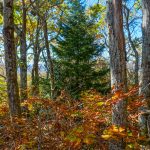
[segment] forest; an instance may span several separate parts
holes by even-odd
[[[0,0],[0,150],[150,150],[150,0]]]

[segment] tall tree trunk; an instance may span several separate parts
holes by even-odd
[[[34,60],[32,72],[32,95],[35,96],[39,96],[39,68],[38,64],[39,60],[39,55],[36,50],[37,50],[35,46],[34,51]]]
[[[39,67],[38,65],[40,52],[39,54],[39,30],[40,32],[39,26],[39,22],[40,20],[38,16],[37,21],[37,25],[35,39],[33,51],[34,55],[34,59],[32,71],[32,95],[35,96],[39,96]]]
[[[139,55],[134,43],[131,36],[131,33],[129,25],[129,18],[130,10],[125,6],[124,5],[125,9],[125,14],[124,12],[126,21],[126,27],[129,41],[135,56],[135,62],[134,73],[135,71],[134,81],[135,85],[139,85],[139,79],[138,75],[139,71]]]
[[[22,0],[22,5],[23,9],[22,12],[23,10],[22,19],[22,30],[20,38],[20,51],[21,59],[20,57],[21,62],[20,67],[20,93],[21,99],[22,101],[26,99],[27,99],[27,55],[26,40],[26,7],[25,2],[26,1]]]
[[[51,54],[49,46],[48,38],[47,23],[45,18],[44,20],[43,28],[44,32],[45,44],[47,53],[48,63],[48,67],[50,71],[50,81],[51,89],[50,94],[51,92],[51,97],[53,100],[54,96],[54,85],[55,87],[54,82],[55,82],[54,79],[54,73],[53,62],[51,56]]]
[[[19,92],[17,80],[17,73],[16,56],[16,52],[14,38],[14,26],[13,9],[13,0],[4,0],[4,13],[3,11],[4,17],[4,26],[3,30],[4,40],[5,58],[5,62],[7,81],[7,91],[8,95],[9,105],[11,116],[18,115],[20,115],[21,111],[20,107]]]
[[[145,109],[144,112],[146,112],[150,112],[150,1],[148,0],[142,0],[143,4],[143,23],[142,27],[143,37],[142,57],[142,83],[141,94],[143,94],[145,99],[147,103],[147,108],[143,108]],[[143,114],[141,117],[142,122],[141,123],[142,127],[146,127],[144,128],[142,128],[145,133],[149,138],[150,136],[150,113],[144,115],[144,113]],[[150,149],[150,144],[148,144],[148,149]],[[142,124],[143,123],[145,124]]]
[[[111,84],[113,88],[114,86],[113,92],[115,92],[119,90],[123,90],[125,92],[127,89],[127,84],[126,65],[126,59],[125,46],[125,42],[123,30],[123,25],[122,6],[122,0],[110,0],[112,1],[108,1],[108,10],[107,19],[109,30],[109,35],[110,55],[110,61],[111,67],[110,65],[111,73]],[[127,122],[126,117],[127,119],[126,106],[126,102],[124,99],[120,99],[118,103],[113,105],[112,112],[112,123],[113,125],[126,127]],[[124,150],[126,145],[123,139],[121,139],[117,141],[111,141],[109,149],[112,150]]]
[[[42,52],[42,56],[45,64],[46,72],[46,79],[49,79],[50,72],[47,61],[47,57],[45,55],[43,50]]]

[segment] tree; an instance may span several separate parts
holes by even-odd
[[[33,15],[38,17],[39,19],[39,26],[43,28],[43,32],[36,34],[40,38],[37,41],[37,42],[42,38],[44,38],[44,41],[42,39],[40,43],[38,43],[39,47],[38,58],[39,56],[40,58],[40,53],[42,53],[47,73],[47,80],[51,81],[49,83],[50,87],[51,86],[49,91],[46,92],[48,92],[47,95],[51,95],[52,100],[54,97],[55,84],[54,69],[53,69],[54,67],[53,60],[50,47],[50,42],[55,39],[55,35],[56,37],[59,33],[56,32],[57,28],[53,25],[55,24],[54,22],[59,20],[57,19],[61,17],[61,16],[59,12],[64,11],[60,9],[62,8],[61,4],[64,2],[63,0],[58,2],[59,1],[48,2],[47,0],[45,1],[34,1],[34,2],[30,0],[30,3],[33,9],[32,12]],[[43,44],[43,43],[44,42],[45,42],[43,47],[39,46]],[[46,51],[46,55],[44,55],[44,51]],[[36,59],[38,57],[36,56],[34,55]],[[42,78],[40,78],[41,80],[39,81],[42,81]],[[50,79],[48,79],[49,77],[50,75]],[[55,21],[53,21],[54,18]],[[53,19],[51,19],[52,17]],[[36,47],[36,44],[35,45]],[[34,53],[35,55],[35,52]],[[37,80],[36,81],[37,83]]]
[[[38,15],[37,17],[37,21],[35,40],[33,38],[33,44],[34,42],[33,49],[34,58],[33,62],[32,75],[32,95],[35,96],[39,96],[39,66],[38,66],[41,49],[40,51],[39,41],[40,27],[40,19]]]
[[[50,91],[52,100],[54,97],[54,92],[55,84],[54,75],[54,71],[53,60],[52,60],[50,48],[48,39],[48,35],[47,22],[45,17],[44,16],[43,29],[44,33],[45,45],[47,54],[48,62],[48,67],[50,71],[50,80],[51,90]]]
[[[60,86],[60,89],[64,89],[68,92],[73,96],[77,96],[82,90],[86,90],[90,88],[95,88],[97,83],[99,83],[98,78],[101,76],[98,76],[100,71],[99,69],[96,73],[94,66],[97,60],[97,56],[99,55],[103,48],[102,46],[98,46],[95,39],[95,33],[91,32],[90,29],[91,27],[91,30],[94,24],[92,19],[92,21],[86,16],[85,11],[84,3],[81,2],[81,0],[76,0],[70,3],[70,8],[68,12],[68,15],[66,15],[66,19],[65,21],[60,23],[60,26],[61,32],[57,40],[58,44],[58,46],[54,48],[54,50],[58,58],[56,64],[60,66],[59,71],[60,69],[60,71],[59,75],[56,75],[57,85]]]
[[[143,38],[142,55],[142,83],[141,94],[143,94],[145,99],[147,103],[147,108],[144,109],[144,112],[148,112],[145,110],[149,110],[150,108],[150,38],[149,40],[150,32],[150,27],[149,29],[150,23],[150,1],[148,0],[144,0],[142,1],[143,3],[143,23],[142,28]],[[150,131],[150,115],[149,113],[146,117],[144,113],[142,115],[145,119],[142,120],[142,126],[145,126],[144,131],[147,136],[150,136],[150,133],[147,131]]]
[[[33,59],[32,76],[32,96],[39,96],[40,91],[39,88],[39,78],[40,80],[39,73],[39,64],[41,51],[43,50],[43,46],[40,46],[43,44],[40,38],[41,38],[42,19],[40,13],[39,14],[40,9],[43,5],[44,4],[40,2],[42,1],[35,1],[33,2],[30,0],[30,3],[32,7],[32,12],[31,10],[32,17],[35,17],[35,19],[31,24],[32,27],[33,25],[33,33],[31,34],[31,38],[33,45],[33,54],[34,58]],[[34,25],[35,23],[35,27]],[[34,35],[35,33],[35,37]]]
[[[4,3],[3,13],[4,17],[4,25],[3,32],[4,40],[5,58],[5,62],[7,81],[7,89],[9,104],[10,112],[12,116],[16,115],[20,115],[21,111],[20,107],[19,92],[17,80],[17,73],[16,56],[16,52],[14,40],[14,27],[13,10],[13,0],[5,0]]]
[[[128,39],[132,49],[134,53],[135,61],[134,74],[135,72],[134,79],[134,83],[135,85],[139,85],[139,74],[138,76],[139,72],[139,54],[136,47],[136,43],[135,45],[133,38],[132,40],[132,36],[131,32],[129,19],[130,17],[130,11],[128,7],[124,5],[124,12],[125,20],[126,28],[128,36]]]
[[[20,69],[20,94],[21,100],[23,100],[27,99],[27,53],[26,38],[26,20],[27,22],[26,17],[26,5],[24,0],[22,0],[22,29],[20,37],[20,56],[21,54],[20,62],[21,60]]]
[[[109,49],[110,55],[110,59],[111,79],[111,86],[113,87],[113,91],[114,93],[121,90],[124,92],[126,92],[127,88],[127,84],[126,65],[126,59],[125,46],[125,42],[123,30],[123,24],[122,5],[122,0],[110,0],[112,1],[108,1],[108,10],[107,19],[109,31],[109,45],[110,51]],[[124,99],[120,99],[118,103],[113,105],[112,112],[112,124],[113,124],[117,126],[126,127],[127,122],[126,117],[127,119],[126,108],[126,102]],[[121,150],[125,149],[125,142],[122,140],[118,140],[120,141],[112,141],[110,145],[110,149],[112,150],[116,150],[117,149]]]

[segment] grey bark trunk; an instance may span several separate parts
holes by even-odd
[[[143,108],[141,111],[146,112],[145,114],[144,112],[140,119],[141,122],[140,122],[142,129],[142,133],[148,137],[150,137],[150,113],[146,113],[149,112],[150,112],[150,1],[148,0],[142,0],[143,4],[142,6],[143,8],[143,22],[142,27],[143,39],[142,56],[142,83],[141,94],[143,94],[145,99],[147,103],[147,107]],[[148,142],[148,147],[150,147],[150,145]]]
[[[123,30],[123,24],[122,5],[122,0],[112,0],[106,3],[108,3],[108,10],[107,19],[109,30],[109,35],[110,57],[110,61],[111,67],[110,65],[111,71],[111,84],[114,88],[113,92],[117,91],[118,90],[123,90],[125,93],[127,90],[127,84],[126,65],[126,61],[125,42]],[[112,112],[112,124],[118,126],[126,127],[127,123],[126,102],[127,101],[123,99],[119,99],[121,100],[116,104],[113,105]],[[115,141],[115,140],[110,142],[109,149],[112,150],[124,150],[126,145],[124,140],[123,139],[119,139],[121,140]]]
[[[50,94],[51,92],[51,97],[53,100],[54,96],[54,85],[55,87],[54,82],[55,82],[54,79],[54,73],[53,62],[51,56],[51,54],[49,46],[48,38],[47,25],[46,19],[44,19],[44,23],[43,28],[44,32],[45,44],[47,53],[48,63],[47,62],[48,66],[48,67],[50,71],[50,81],[51,89]]]
[[[3,30],[4,40],[5,58],[5,62],[7,81],[7,91],[8,95],[9,105],[11,116],[13,116],[17,115],[17,116],[21,114],[20,103],[19,96],[19,92],[17,80],[17,73],[16,56],[16,52],[14,38],[14,27],[13,10],[13,0],[4,0],[4,7],[3,11],[4,17],[4,26]]]
[[[143,43],[142,60],[142,92],[144,95],[146,99],[148,107],[150,107],[150,1],[148,0],[143,0],[143,24],[142,28],[143,34]]]
[[[23,11],[22,18],[22,30],[20,38],[20,51],[21,59],[20,57],[21,62],[20,67],[20,96],[22,101],[26,99],[27,99],[27,54],[26,39],[26,9],[25,2],[26,1],[22,0]]]

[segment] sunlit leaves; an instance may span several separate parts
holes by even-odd
[[[100,106],[104,105],[104,102],[98,102],[97,105]]]
[[[118,140],[123,138],[127,143],[127,149],[133,148],[137,149],[140,143],[145,144],[150,140],[144,136],[138,137],[139,131],[137,127],[137,123],[135,120],[137,116],[138,109],[142,104],[138,105],[138,101],[142,98],[134,95],[136,92],[136,88],[132,88],[134,89],[130,89],[128,93],[124,93],[120,91],[118,91],[114,94],[114,98],[108,101],[112,100],[112,104],[107,102],[108,98],[103,96],[94,90],[87,91],[82,93],[81,97],[80,102],[76,102],[72,103],[69,99],[70,97],[65,93],[59,98],[55,101],[47,100],[48,99],[33,98],[29,99],[22,103],[22,107],[26,107],[27,113],[23,113],[23,117],[19,118],[13,118],[15,123],[13,127],[10,121],[6,115],[8,112],[8,108],[7,103],[0,106],[0,110],[5,113],[0,115],[3,116],[3,120],[0,120],[3,128],[6,130],[0,130],[3,136],[2,139],[0,136],[0,141],[4,148],[15,139],[17,149],[34,149],[39,143],[41,135],[42,137],[42,142],[45,149],[52,146],[51,144],[53,143],[54,149],[65,149],[63,148],[79,149],[84,146],[87,148],[92,147],[100,147],[99,142],[105,147],[107,146],[102,144],[103,142],[108,144],[108,141],[113,139]],[[128,106],[128,111],[129,115],[128,122],[128,128],[123,127],[114,125],[110,125],[111,117],[111,105],[113,105],[113,100],[115,100],[115,102],[119,101],[122,96],[129,99]],[[63,96],[64,101],[61,100]],[[7,145],[4,145],[6,141]],[[13,136],[13,139],[10,138]],[[135,101],[135,105],[133,105]],[[64,100],[67,99],[67,101]],[[132,110],[130,108],[131,106]]]
[[[7,97],[7,95],[6,91],[7,91],[5,79],[1,77],[0,78],[0,96],[1,94],[0,99],[0,103],[2,101],[6,101]],[[1,67],[0,72],[3,72],[3,70]]]
[[[83,144],[84,143],[89,145],[94,143],[95,141],[96,136],[93,134],[89,134],[85,136],[83,140]]]
[[[110,126],[107,130],[104,130],[103,135],[101,137],[106,140],[112,139],[123,138],[121,137],[126,137],[126,135],[125,128],[116,126],[114,125]]]
[[[92,6],[88,9],[87,13],[88,13],[91,17],[96,19],[97,21],[97,22],[96,26],[100,28],[103,28],[106,24],[105,20],[106,16],[106,6],[105,6],[101,4],[96,4]]]
[[[0,13],[0,25],[4,24],[3,23],[3,17]]]

